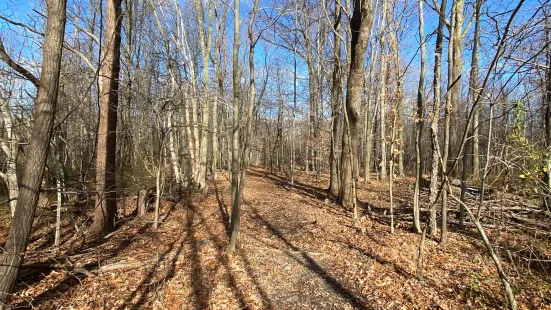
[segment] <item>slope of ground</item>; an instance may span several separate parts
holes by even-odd
[[[407,222],[398,220],[396,233],[390,235],[387,212],[387,185],[375,182],[367,186],[359,185],[359,196],[363,206],[370,205],[374,213],[363,218],[361,224],[354,226],[349,212],[342,210],[325,193],[326,179],[316,180],[306,174],[299,174],[295,186],[289,186],[285,178],[254,167],[249,173],[242,215],[241,248],[236,254],[226,255],[229,210],[229,182],[225,174],[211,184],[206,195],[194,197],[191,201],[164,204],[162,213],[164,220],[157,232],[151,228],[151,214],[146,218],[128,218],[116,233],[99,242],[77,246],[69,239],[60,250],[50,251],[43,240],[52,232],[35,231],[27,263],[67,259],[62,268],[44,269],[39,277],[22,278],[13,300],[19,308],[60,309],[378,309],[498,309],[506,306],[500,284],[491,261],[485,253],[481,242],[468,234],[451,233],[449,242],[445,247],[428,238],[425,246],[424,281],[415,278],[415,267],[420,236],[409,231]],[[512,261],[505,264],[522,309],[551,309],[551,278],[540,273],[519,269]],[[411,196],[410,181],[404,179],[398,183],[398,214]],[[132,267],[95,273],[82,273],[70,266],[79,266],[92,271],[121,261]]]

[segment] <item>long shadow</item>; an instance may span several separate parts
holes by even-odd
[[[293,251],[300,253],[302,257],[306,262],[306,263],[289,254],[288,255],[300,264],[306,267],[317,274],[322,279],[326,282],[333,291],[349,302],[355,307],[361,309],[371,309],[362,303],[359,297],[346,288],[329,274],[311,257],[305,252],[291,243],[280,231],[254,209],[253,211],[256,219],[258,219],[264,225],[275,235],[281,240]]]
[[[36,296],[28,301],[23,301],[13,305],[11,305],[12,309],[34,309],[47,302],[57,299],[59,295],[69,291],[75,286],[80,285],[80,280],[85,277],[82,275],[75,275],[71,274],[66,276],[63,280],[57,283],[51,288],[47,290]]]
[[[228,209],[226,203],[225,203],[221,194],[218,189],[216,181],[212,181],[215,191],[216,197],[218,204],[223,223],[226,233],[226,234],[229,238],[230,235],[230,223]]]
[[[50,259],[46,261],[40,261],[33,264],[24,266],[21,270],[19,279],[18,288],[21,285],[28,286],[41,281],[48,274],[54,270],[59,269],[58,262],[62,262],[69,257],[84,254],[95,247],[100,254],[102,262],[115,257],[129,247],[143,235],[151,226],[148,222],[142,221],[137,232],[131,235],[125,235],[124,237],[118,236],[120,239],[115,248],[111,249],[100,248],[111,239],[99,238],[87,243],[86,247],[67,252],[63,257]],[[44,296],[58,296],[72,289],[69,284],[76,285],[81,282],[75,281],[64,280],[35,298],[38,305],[44,302],[40,300]],[[39,268],[43,271],[38,273],[34,272],[29,276],[25,276],[25,270]],[[96,264],[87,264],[84,268],[88,269],[97,267]],[[85,277],[81,274],[75,275],[73,273],[72,278],[76,276],[80,278]],[[119,234],[124,234],[128,232],[119,232]],[[116,236],[111,238],[118,238]]]
[[[145,287],[156,274],[161,264],[167,255],[171,252],[176,242],[175,240],[174,242],[170,243],[168,249],[159,255],[155,264],[147,274],[140,282],[138,285],[126,299],[125,297],[125,302],[118,308],[119,310],[126,309],[131,305],[129,305],[136,296],[140,293],[140,297],[136,303],[132,305],[132,309],[138,309],[143,301],[146,294],[146,290]]]
[[[255,286],[261,297],[264,304],[264,309],[274,309],[272,302],[267,294],[262,288],[260,284],[256,278],[254,272],[248,259],[245,253],[238,252],[239,256],[240,256],[244,263],[247,274]],[[219,190],[215,181],[213,183],[215,190],[216,197],[221,215],[222,223],[224,226],[226,233],[228,237],[230,236],[229,215],[227,210],[227,206]],[[226,268],[228,272],[229,272],[229,268]]]
[[[223,267],[228,275],[230,286],[240,304],[241,308],[247,308],[243,301],[245,300],[245,294],[239,286],[232,270],[226,257],[217,254],[216,258],[218,263],[217,269]],[[243,258],[248,277],[249,277],[255,287],[261,298],[263,305],[262,309],[274,309],[274,308],[268,296],[254,276],[252,269],[244,254],[239,253],[240,257]],[[215,240],[215,244],[217,248],[217,253],[222,253],[225,246],[225,242],[215,235],[211,230],[208,225],[204,225],[205,231],[209,236],[211,238]],[[205,300],[210,300],[212,291],[208,291]],[[201,214],[197,213],[202,223],[205,223],[205,220]]]
[[[265,291],[261,286],[254,273],[254,271],[252,267],[246,254],[242,252],[239,252],[239,254],[244,263],[247,274],[255,286],[264,304],[264,309],[275,309],[273,304],[271,300]]]
[[[249,169],[248,174],[254,176],[267,179],[279,186],[286,187],[292,187],[302,194],[309,197],[322,201],[331,196],[329,192],[326,189],[314,186],[294,180],[294,185],[291,186],[287,179],[283,177],[265,172],[265,173],[253,169]]]
[[[149,291],[145,289],[145,284],[149,287],[155,284],[160,284],[160,282],[163,282],[173,278],[175,274],[176,263],[182,251],[185,239],[181,238],[181,233],[174,242],[170,244],[169,249],[160,256],[158,261],[155,266],[141,282],[139,286],[133,291],[134,296],[131,295],[127,300],[130,301],[136,296],[137,292],[141,291],[140,296],[137,302],[133,305],[131,309],[140,309],[144,302],[147,295]],[[175,252],[174,256],[170,262],[170,267],[166,275],[162,279],[158,280],[154,283],[148,283],[154,276],[157,272],[160,265],[163,261],[166,256],[171,252],[177,240],[181,240]],[[119,309],[126,309],[123,307]]]
[[[197,242],[195,235],[194,221],[196,213],[195,206],[191,205],[188,213],[186,226],[187,230],[186,242],[190,243],[191,249],[190,258],[191,270],[192,274],[190,278],[191,280],[191,290],[193,298],[192,301],[194,304],[194,308],[202,309],[206,309],[208,305],[207,299],[202,296],[204,290],[208,288],[204,285],[204,281],[203,273],[199,256]]]

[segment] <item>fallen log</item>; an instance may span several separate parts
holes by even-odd
[[[136,261],[123,261],[114,263],[107,265],[102,266],[99,268],[99,272],[105,272],[118,270],[123,269],[135,268],[142,267],[149,264],[154,263],[158,261],[158,258],[152,258],[152,259]]]

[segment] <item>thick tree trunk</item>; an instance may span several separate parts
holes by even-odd
[[[107,5],[105,37],[102,49],[102,62],[100,70],[100,82],[101,86],[100,101],[100,116],[98,128],[96,159],[96,204],[93,223],[90,229],[91,234],[100,236],[114,230],[117,210],[116,199],[116,141],[117,119],[118,98],[120,63],[120,53],[122,18],[121,0],[108,0]]]
[[[350,65],[345,110],[345,119],[342,143],[341,166],[341,178],[340,201],[344,208],[356,210],[357,206],[355,188],[358,152],[358,138],[360,115],[360,109],[364,82],[364,63],[369,35],[369,30],[372,25],[372,6],[371,1],[365,0],[355,0],[353,14],[350,22],[351,34],[351,50]]]
[[[21,190],[17,202],[15,213],[11,223],[9,234],[5,244],[5,249],[2,254],[2,261],[0,268],[0,308],[4,308],[9,298],[17,277],[27,246],[35,213],[52,134],[55,115],[59,81],[66,16],[66,1],[60,0],[47,0],[46,4],[48,17],[43,47],[43,60],[38,95],[35,108],[35,120],[31,137],[27,152],[28,156],[25,161],[20,186]]]

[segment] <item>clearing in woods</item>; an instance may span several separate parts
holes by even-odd
[[[299,173],[294,187],[289,186],[284,176],[271,174],[260,168],[252,168],[249,172],[242,215],[241,248],[235,255],[225,255],[230,204],[228,174],[221,174],[216,182],[211,183],[207,194],[176,203],[164,202],[162,212],[163,222],[157,232],[152,229],[150,212],[145,218],[127,216],[118,231],[100,242],[77,244],[67,235],[60,250],[50,251],[52,228],[44,210],[38,218],[29,249],[29,254],[13,299],[16,308],[59,309],[302,309],[459,309],[504,308],[506,301],[492,263],[474,231],[457,233],[452,226],[449,243],[445,247],[428,238],[424,250],[424,280],[415,279],[415,269],[420,235],[411,233],[405,218],[410,212],[411,179],[397,181],[397,230],[392,236],[389,231],[387,211],[388,189],[385,183],[358,184],[363,215],[368,202],[373,213],[363,217],[361,223],[355,227],[350,214],[326,198],[327,179]],[[524,269],[512,258],[504,262],[516,293],[520,308],[551,309],[551,283],[547,265],[533,270]],[[502,238],[503,233],[493,232],[489,238]],[[135,206],[135,198],[125,200],[128,206]],[[540,251],[549,254],[548,245]],[[67,221],[65,236],[71,228]],[[5,222],[2,229],[7,234]]]

